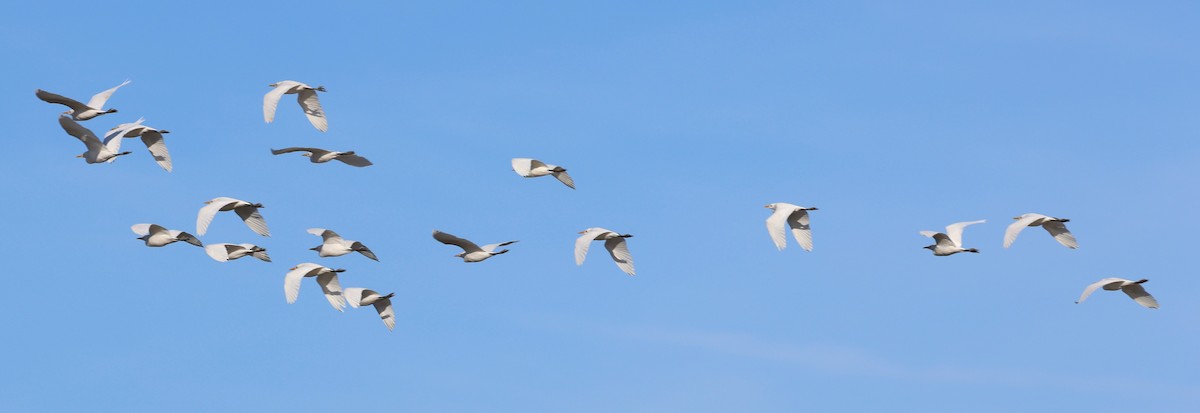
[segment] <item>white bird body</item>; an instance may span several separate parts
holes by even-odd
[[[267,249],[251,244],[241,244],[215,243],[205,246],[206,254],[218,262],[225,262],[248,256],[252,256],[266,262],[271,262],[271,259],[267,253]]]
[[[206,232],[208,227],[216,213],[222,211],[233,211],[255,232],[263,236],[269,236],[269,230],[264,219],[258,211],[264,205],[257,203],[251,203],[236,199],[225,197],[219,197],[205,202],[206,206],[202,207],[199,211],[197,218],[197,233],[203,236]]]
[[[1120,290],[1124,292],[1136,302],[1146,308],[1155,309],[1159,308],[1159,305],[1155,298],[1145,291],[1141,284],[1147,282],[1147,279],[1141,279],[1136,281],[1119,278],[1105,278],[1087,286],[1076,303],[1080,304],[1098,288],[1110,291]]]
[[[583,265],[592,240],[605,240],[605,246],[614,262],[622,271],[631,276],[636,275],[633,260],[625,239],[634,236],[629,234],[624,234],[597,227],[593,227],[580,232],[581,236],[575,241],[575,257],[577,265]]]
[[[59,117],[60,126],[70,135],[78,139],[86,145],[87,151],[75,157],[83,158],[88,164],[103,163],[111,163],[116,157],[129,154],[130,152],[120,152],[121,140],[117,139],[107,142],[103,142],[90,130],[77,123],[69,117],[64,115]]]
[[[785,226],[790,227],[793,235],[799,245],[806,251],[813,251],[813,241],[811,233],[809,215],[807,211],[819,210],[815,207],[805,207],[787,203],[773,203],[763,206],[774,211],[772,215],[766,220],[766,226],[773,242],[779,251],[786,248],[786,233]]]
[[[81,121],[85,121],[105,114],[118,112],[116,109],[102,109],[104,105],[114,92],[121,87],[131,82],[127,80],[119,85],[94,95],[87,104],[56,94],[39,89],[35,93],[38,98],[48,103],[61,104],[67,106],[70,110],[62,113],[69,116],[74,120]]]
[[[203,248],[203,244],[194,236],[188,233],[176,230],[170,230],[155,224],[136,224],[130,227],[135,234],[142,235],[138,239],[144,241],[146,246],[151,247],[160,247],[181,241]]]
[[[394,297],[395,293],[390,293],[386,295],[382,295],[372,290],[361,288],[346,288],[344,294],[350,306],[354,308],[369,305],[373,305],[377,311],[382,321],[389,330],[393,330],[395,326],[395,313],[390,298]]]
[[[316,247],[310,248],[310,250],[317,251],[320,257],[336,257],[345,255],[354,252],[358,252],[372,260],[379,261],[375,254],[368,248],[360,242],[351,240],[344,239],[333,231],[321,228],[311,228],[306,231],[311,234],[321,236],[323,240],[322,244]]]
[[[1078,245],[1077,241],[1073,235],[1066,227],[1064,223],[1069,222],[1069,219],[1052,217],[1040,214],[1032,213],[1028,213],[1012,218],[1016,221],[1009,225],[1006,231],[1005,236],[1004,247],[1008,249],[1023,229],[1027,227],[1040,226],[1044,228],[1054,239],[1062,245],[1072,249],[1077,249]]]
[[[346,301],[336,275],[346,270],[342,269],[333,269],[312,263],[303,263],[289,269],[285,279],[284,287],[286,300],[290,304],[294,303],[298,296],[302,279],[306,277],[316,277],[316,282],[320,285],[327,300],[334,309],[342,312],[346,305]]]
[[[511,162],[513,170],[519,175],[526,178],[531,178],[551,175],[570,188],[575,189],[574,182],[572,178],[568,175],[565,168],[557,165],[547,164],[541,161],[529,158],[513,158]]]
[[[506,246],[518,242],[517,240],[485,245],[481,247],[470,241],[435,229],[432,234],[435,239],[443,244],[459,246],[464,252],[453,255],[456,257],[462,258],[464,262],[481,262],[493,256],[503,254],[509,251],[508,249],[497,251],[495,249],[502,246]]]
[[[106,144],[114,139],[140,137],[154,158],[157,164],[169,173],[172,169],[172,162],[163,138],[163,134],[171,133],[166,130],[160,130],[143,125],[144,118],[135,122],[122,124],[111,129],[105,139]]]
[[[263,110],[265,123],[273,122],[277,106],[282,96],[286,94],[297,94],[297,100],[311,124],[318,130],[322,132],[327,132],[327,121],[316,92],[326,92],[325,88],[321,86],[314,88],[306,84],[289,80],[285,80],[269,85],[273,89],[264,96]]]
[[[302,156],[309,157],[311,163],[325,163],[334,160],[339,161],[352,166],[363,167],[374,165],[368,160],[358,155],[353,151],[340,152],[308,147],[291,147],[278,150],[271,149],[272,155],[277,155],[294,152],[305,152]]]
[[[978,253],[979,251],[974,248],[963,248],[963,243],[962,238],[964,227],[985,222],[987,220],[977,220],[979,221],[960,222],[948,225],[945,233],[941,233],[933,231],[920,231],[921,235],[933,238],[937,242],[933,245],[923,247],[931,250],[935,256],[946,256],[955,254],[961,252],[967,252]]]

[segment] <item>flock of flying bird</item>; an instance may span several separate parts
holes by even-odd
[[[112,163],[116,158],[132,153],[119,151],[123,138],[140,137],[158,165],[168,172],[172,170],[171,159],[163,138],[169,131],[143,125],[144,119],[110,128],[102,141],[94,132],[77,123],[116,112],[113,108],[103,109],[110,97],[120,88],[131,82],[126,82],[95,95],[86,103],[38,89],[35,95],[45,102],[64,105],[70,109],[59,116],[59,123],[66,132],[84,143],[88,151],[78,156],[88,163]],[[346,271],[311,263],[303,263],[290,268],[284,279],[285,299],[290,304],[297,300],[303,278],[314,277],[331,306],[341,312],[348,303],[352,307],[373,305],[389,331],[395,328],[395,313],[390,299],[396,294],[384,294],[365,288],[341,288],[337,274]],[[160,247],[180,241],[200,247],[214,260],[224,262],[248,256],[270,262],[266,249],[252,244],[215,243],[204,245],[195,235],[154,224],[134,224],[131,228],[148,247]],[[786,233],[789,228],[800,247],[809,252],[813,247],[809,213],[818,209],[786,203],[774,203],[764,206],[774,211],[766,221],[767,230],[776,247],[782,251],[786,246]],[[327,131],[328,123],[316,92],[325,92],[324,86],[312,87],[303,83],[287,80],[268,85],[274,88],[263,97],[264,122],[272,123],[280,99],[287,94],[295,94],[299,105],[312,125],[321,132]],[[197,215],[196,234],[203,235],[218,212],[233,210],[251,230],[262,236],[270,236],[266,222],[259,210],[264,205],[226,197],[219,197],[205,202]],[[610,257],[624,274],[635,275],[633,260],[626,241],[631,235],[596,227],[579,232],[574,251],[576,264],[582,266],[592,241],[603,240]],[[1008,249],[1025,227],[1041,226],[1061,245],[1072,249],[1079,248],[1075,236],[1064,226],[1069,220],[1029,212],[1014,219],[1005,232],[1004,247]],[[986,222],[979,220],[949,224],[944,232],[920,231],[921,235],[933,238],[935,243],[926,247],[936,256],[947,256],[963,252],[979,253],[977,248],[964,248],[963,231],[968,226]],[[322,228],[310,228],[308,233],[322,237],[322,244],[311,249],[321,257],[337,257],[356,252],[372,260],[379,261],[374,252],[360,242],[344,239],[334,231]],[[432,238],[444,244],[457,246],[464,251],[454,256],[466,262],[480,262],[510,250],[500,248],[519,241],[510,241],[480,246],[471,241],[434,229]],[[1148,308],[1158,308],[1158,303],[1142,286],[1147,280],[1104,278],[1086,287],[1076,303],[1081,303],[1098,288],[1123,291],[1139,304]],[[528,178],[552,176],[571,189],[576,185],[565,168],[529,158],[513,158],[510,164],[518,175]],[[340,152],[308,147],[293,147],[270,151],[274,155],[301,151],[313,164],[336,160],[355,167],[371,166],[371,162],[352,151]]]

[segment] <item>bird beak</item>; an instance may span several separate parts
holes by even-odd
[[[764,205],[764,208],[770,208],[770,205]]]
[[[581,231],[576,234],[584,234],[587,232],[585,231]]]
[[[292,267],[288,269],[290,270],[288,271],[295,270],[297,269],[297,267]]]

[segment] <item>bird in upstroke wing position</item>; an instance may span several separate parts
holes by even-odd
[[[922,248],[930,249],[935,256],[947,256],[962,252],[978,253],[979,251],[974,248],[963,248],[963,244],[962,237],[964,228],[967,226],[986,222],[986,220],[977,220],[979,221],[960,222],[949,225],[945,228],[945,233],[941,233],[933,231],[920,231],[921,235],[933,238],[937,242],[933,245],[930,245]]]

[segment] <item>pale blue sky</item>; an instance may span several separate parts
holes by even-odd
[[[1193,272],[1197,167],[1198,5],[1191,2],[912,2],[440,2],[355,5],[326,2],[117,2],[21,4],[0,15],[0,47],[7,77],[0,87],[12,155],[4,164],[10,299],[0,301],[7,364],[0,372],[0,411],[314,411],[318,410],[631,412],[828,411],[1014,412],[1111,411],[1191,412],[1199,405],[1200,279]],[[131,78],[109,102],[121,112],[82,123],[97,132],[144,116],[148,125],[165,128],[176,171],[160,171],[136,139],[124,142],[135,153],[110,165],[89,165],[73,157],[84,149],[54,121],[61,109],[33,97],[36,87],[81,99]],[[127,228],[148,221],[191,232],[201,203],[219,195],[261,202],[273,236],[260,238],[231,216],[217,216],[203,242],[252,242],[268,248],[275,262],[215,262],[188,244],[146,249]],[[397,329],[389,333],[370,309],[332,311],[308,279],[296,304],[285,304],[281,283],[288,268],[304,261],[346,268],[341,284],[396,293]],[[323,86],[329,133],[316,132],[286,97],[273,124],[263,124],[260,103],[269,83],[287,79]],[[763,226],[771,201],[818,206],[812,216],[815,251],[775,250]],[[582,268],[571,259],[575,232],[594,225],[628,233],[639,276],[627,277],[597,248]],[[1000,244],[1010,218],[1028,211],[1068,217],[1082,248],[1070,251],[1032,227],[1007,251]],[[1073,304],[1084,285],[1106,276],[1144,278],[1163,308],[1147,311],[1119,293],[1099,292],[1082,305]],[[520,239],[509,254],[466,265],[429,236],[435,228],[483,243]],[[981,254],[932,257],[918,231],[985,218],[964,236]],[[310,227],[326,227],[369,245],[381,259],[315,257]],[[358,151],[377,165],[360,169],[268,153],[284,145]],[[511,157],[533,157],[568,167],[579,189],[573,192],[549,178],[522,180],[509,170]]]

